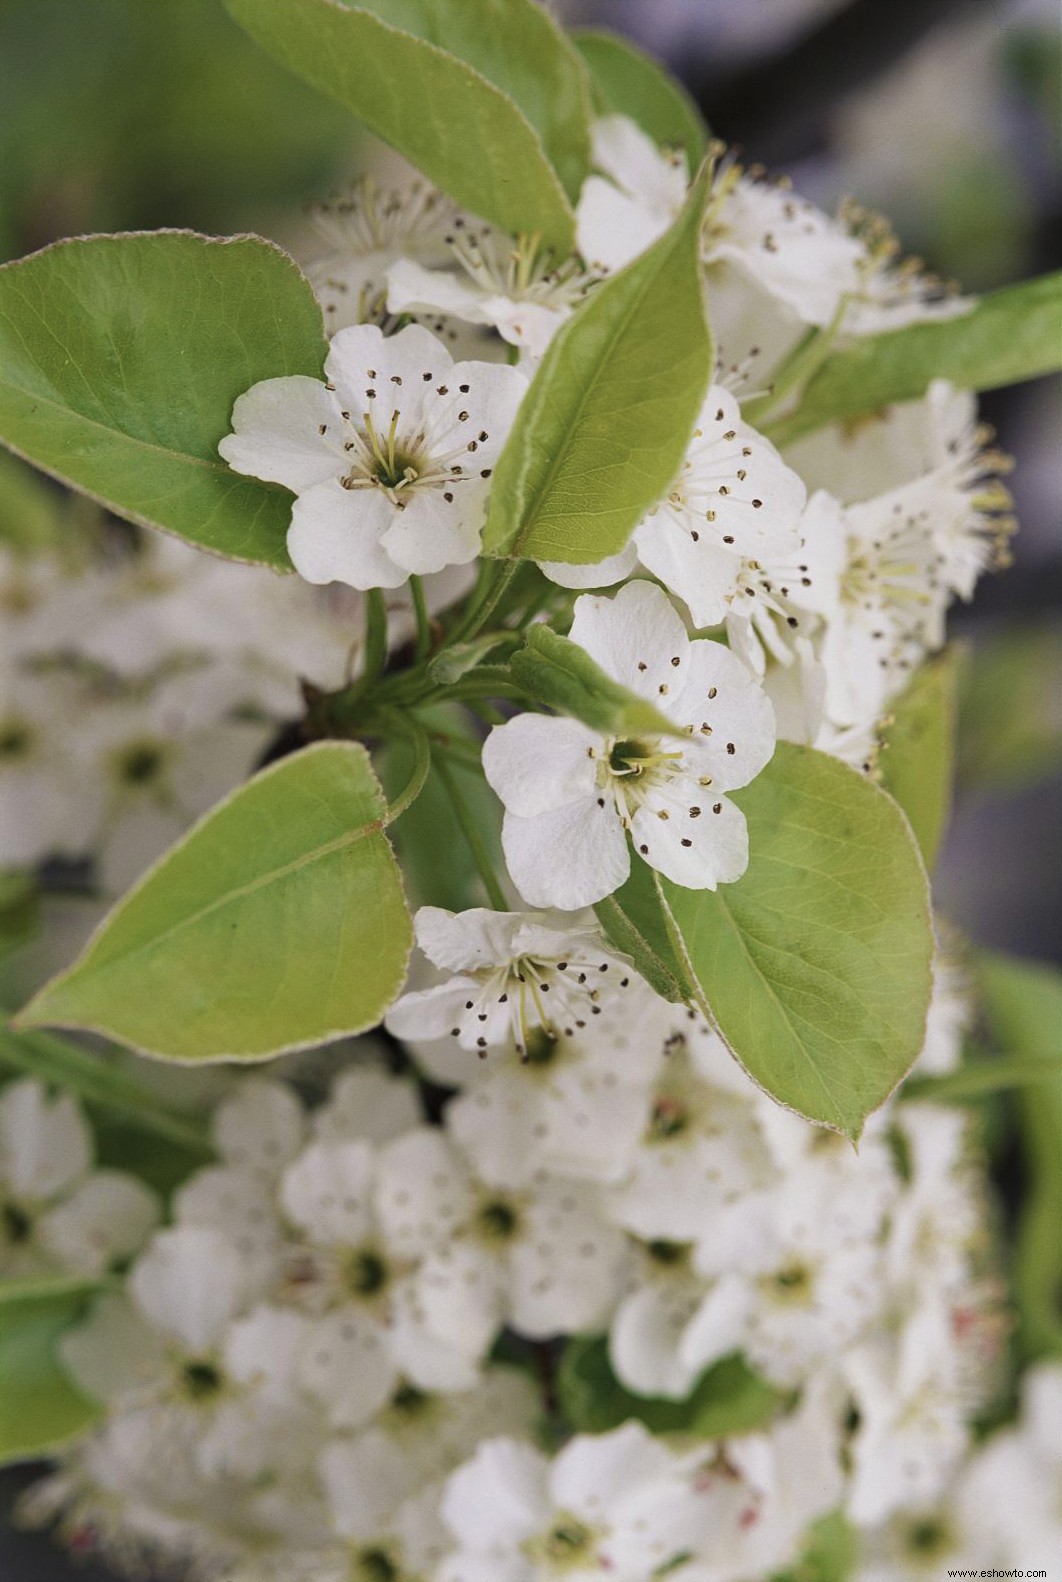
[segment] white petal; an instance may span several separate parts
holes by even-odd
[[[310,583],[325,584],[336,581],[361,590],[396,587],[406,580],[407,571],[396,565],[381,543],[397,511],[380,489],[346,490],[335,478],[309,490],[295,499],[286,545],[297,573]]]
[[[92,1156],[91,1134],[76,1102],[68,1093],[49,1097],[42,1083],[29,1078],[10,1083],[0,1097],[0,1174],[18,1198],[47,1199],[66,1189],[89,1169]]]
[[[238,472],[280,484],[299,494],[344,472],[341,416],[336,398],[320,380],[302,375],[263,380],[237,399],[232,416],[233,433],[224,437],[217,448],[224,459]]]
[[[250,1077],[241,1082],[235,1093],[221,1103],[214,1114],[212,1129],[219,1152],[229,1164],[245,1167],[270,1179],[298,1152],[304,1136],[304,1111],[292,1089],[284,1084]]]
[[[464,464],[468,473],[477,474],[484,466],[491,466],[500,454],[528,388],[528,379],[523,372],[504,363],[488,363],[480,361],[463,361],[454,364],[447,380],[451,393],[431,408],[433,422],[447,429],[456,439],[474,443],[476,448],[468,453],[469,458]]]
[[[632,818],[631,836],[636,850],[645,862],[685,889],[714,889],[721,883],[733,883],[742,876],[748,865],[748,832],[744,814],[722,794],[716,796],[713,788],[704,791],[681,784],[679,792],[666,798],[654,790]],[[690,806],[702,809],[699,818],[690,817]],[[666,821],[658,816],[661,811],[668,814]]]
[[[467,322],[479,324],[490,322],[484,310],[485,293],[471,284],[467,276],[444,269],[428,269],[408,258],[400,258],[389,268],[387,275],[387,310],[393,314],[413,313],[426,310],[450,314]]]
[[[462,1333],[455,1343],[441,1338],[432,1329],[421,1304],[419,1283],[412,1278],[400,1282],[394,1289],[389,1332],[391,1356],[400,1374],[418,1389],[432,1395],[468,1392],[478,1388],[482,1375],[479,1354],[483,1347],[473,1350],[470,1337]]]
[[[632,574],[638,562],[637,545],[632,541],[623,550],[598,562],[586,564],[538,561],[539,569],[552,581],[561,586],[571,589],[592,589],[611,586],[625,579]]]
[[[385,1330],[374,1318],[352,1307],[313,1321],[300,1362],[300,1374],[303,1384],[325,1407],[330,1422],[336,1427],[357,1428],[368,1422],[389,1400],[397,1380],[397,1371],[392,1360]]]
[[[627,1262],[627,1251],[623,1235],[590,1206],[589,1197],[573,1184],[545,1187],[521,1212],[521,1234],[510,1252],[510,1314],[513,1327],[533,1339],[561,1333],[595,1332],[606,1325],[620,1293]]]
[[[425,1260],[414,1279],[416,1298],[425,1328],[439,1341],[471,1358],[478,1359],[485,1354],[501,1329],[504,1315],[502,1282],[503,1276],[497,1259],[482,1247],[467,1241],[453,1241]]]
[[[213,1227],[244,1260],[249,1284],[255,1293],[263,1293],[278,1275],[282,1246],[281,1231],[271,1193],[263,1190],[262,1179],[258,1174],[236,1166],[214,1166],[198,1171],[181,1186],[174,1197],[174,1216],[180,1224]]]
[[[591,129],[592,164],[611,178],[624,190],[643,200],[677,209],[681,204],[686,186],[685,164],[664,153],[647,133],[629,116],[614,114],[594,119]]]
[[[366,1542],[391,1532],[399,1506],[411,1491],[411,1481],[401,1452],[393,1440],[379,1430],[372,1430],[354,1440],[332,1442],[321,1454],[318,1465],[328,1502],[333,1530],[345,1539]]]
[[[419,420],[425,391],[445,382],[454,363],[444,344],[423,327],[413,324],[386,338],[375,325],[359,324],[339,331],[332,340],[324,372],[335,385],[340,407],[350,410],[356,421],[367,408],[366,390],[378,389],[380,402],[388,409],[399,407],[406,423]]]
[[[516,931],[524,922],[525,913],[501,913],[485,908],[471,908],[456,914],[437,907],[426,906],[419,909],[414,920],[418,946],[435,966],[453,971],[469,971],[496,966],[510,959],[514,953],[513,942]]]
[[[745,1281],[735,1276],[726,1275],[717,1282],[684,1332],[680,1348],[680,1360],[700,1371],[741,1346],[746,1337],[753,1300],[749,1287]]]
[[[417,1125],[422,1118],[414,1087],[408,1079],[392,1076],[380,1070],[355,1068],[344,1073],[333,1083],[329,1102],[314,1113],[313,1121],[315,1136],[324,1143],[357,1140],[384,1143]]]
[[[102,1170],[90,1175],[66,1202],[54,1209],[39,1222],[38,1231],[42,1243],[70,1271],[90,1275],[101,1275],[117,1261],[127,1258],[140,1248],[160,1217],[160,1206],[155,1194],[136,1178],[118,1171]]]
[[[662,1281],[644,1285],[623,1300],[612,1322],[609,1341],[609,1356],[617,1376],[629,1389],[645,1396],[684,1399],[692,1389],[701,1371],[700,1365],[687,1362],[681,1354],[681,1342],[687,1326],[699,1307],[703,1289],[694,1281]]]
[[[226,1372],[241,1384],[253,1385],[268,1399],[283,1403],[289,1400],[296,1383],[301,1359],[310,1336],[312,1322],[303,1314],[289,1309],[262,1305],[232,1325],[225,1339],[223,1354]]]
[[[740,557],[704,532],[695,543],[687,529],[669,513],[661,511],[648,516],[636,530],[635,541],[642,564],[686,604],[695,625],[706,628],[718,624],[726,617],[727,597],[736,588],[741,565]]]
[[[498,1041],[494,1033],[504,1039],[511,1020],[505,1013],[493,1019],[497,1025],[492,1028],[489,1021],[481,1027],[466,1028],[469,1018],[467,1009],[469,1001],[477,999],[483,989],[480,981],[466,975],[460,975],[434,987],[405,994],[391,1009],[386,1018],[386,1027],[396,1036],[403,1039],[435,1039],[450,1035],[456,1027],[462,1032],[461,1047],[475,1049],[477,1033],[484,1036],[488,1044]]]
[[[281,1201],[289,1218],[319,1244],[354,1248],[366,1239],[372,1228],[372,1188],[374,1165],[372,1149],[366,1144],[356,1141],[332,1144],[320,1142],[312,1143],[285,1172],[281,1183]]]
[[[442,1507],[443,1518],[457,1540],[470,1550],[485,1552],[518,1548],[548,1523],[550,1507],[547,1489],[548,1463],[545,1457],[531,1446],[509,1439],[491,1439],[481,1444],[474,1457],[448,1479]]]
[[[539,1125],[539,1116],[526,1080],[510,1070],[503,1069],[452,1101],[447,1110],[447,1127],[472,1162],[478,1176],[490,1185],[501,1188],[523,1187],[531,1181],[539,1155],[536,1136]]]
[[[110,1402],[136,1393],[157,1382],[164,1365],[165,1350],[162,1338],[124,1296],[107,1294],[99,1298],[85,1323],[66,1331],[60,1338],[57,1348],[64,1367],[79,1387],[93,1399]]]
[[[575,602],[573,623],[569,634],[611,677],[626,688],[657,703],[681,690],[691,644],[682,622],[663,590],[644,579],[630,582],[613,597],[583,595]]]
[[[421,1127],[388,1144],[381,1152],[377,1175],[376,1206],[389,1246],[399,1258],[419,1258],[439,1247],[466,1222],[474,1211],[475,1197],[468,1170],[445,1134],[437,1128]]]
[[[692,643],[686,686],[668,710],[677,723],[694,726],[691,745],[696,744],[696,764],[689,765],[695,774],[711,774],[714,788],[728,790],[746,785],[766,766],[773,754],[775,743],[775,722],[771,703],[756,677],[722,644],[704,640]]]
[[[614,1510],[621,1512],[626,1501],[639,1494],[644,1484],[667,1478],[675,1466],[674,1458],[662,1442],[654,1437],[642,1423],[633,1421],[603,1435],[578,1435],[561,1450],[553,1463],[549,1478],[551,1496],[555,1507],[573,1512],[591,1524],[600,1522],[605,1513]]]
[[[187,1225],[159,1232],[133,1269],[129,1284],[132,1296],[145,1316],[164,1334],[174,1338],[193,1356],[210,1350],[219,1342],[227,1325],[235,1317],[248,1294],[247,1275],[240,1258],[226,1238],[208,1227]]]
[[[523,819],[507,811],[503,823],[502,842],[509,874],[524,900],[534,906],[551,906],[574,911],[601,900],[625,882],[631,869],[626,837],[613,806],[602,806],[594,795],[551,811]]]
[[[484,745],[482,755],[483,769],[489,784],[510,812],[526,819],[561,807],[592,795],[596,784],[596,765],[591,753],[601,749],[601,737],[578,721],[526,713],[493,728]]]
[[[394,563],[406,572],[421,575],[438,572],[451,565],[464,565],[473,560],[479,552],[481,532],[486,513],[487,484],[478,478],[446,491],[442,485],[416,488],[406,506],[392,510],[387,528],[381,539],[381,546]]]

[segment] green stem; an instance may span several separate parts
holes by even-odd
[[[845,314],[850,299],[844,297],[831,323],[824,328],[810,328],[777,369],[770,389],[763,395],[742,403],[742,417],[757,427],[765,427],[764,420],[798,385],[806,383],[818,370],[832,349]],[[785,418],[780,420],[780,426],[784,427]]]
[[[390,825],[399,819],[415,801],[422,791],[431,767],[431,749],[428,736],[419,723],[410,717],[396,716],[391,722],[399,734],[405,735],[414,748],[414,764],[406,784],[398,796],[389,803],[386,824]]]
[[[151,1093],[132,1077],[103,1059],[48,1033],[37,1032],[15,1033],[0,1028],[0,1062],[52,1085],[72,1091],[81,1099],[115,1111],[143,1129],[177,1144],[204,1160],[212,1158],[214,1150],[206,1134],[193,1123],[172,1115],[159,1106]]]
[[[448,639],[447,646],[459,642],[466,642],[480,632],[487,624],[518,570],[520,562],[514,560],[491,567],[491,576],[473,599],[464,619]]]
[[[360,690],[364,690],[383,673],[387,656],[387,613],[385,596],[382,589],[375,588],[368,591],[366,598],[366,628],[364,669]]]
[[[436,770],[440,781],[447,795],[487,893],[491,906],[498,911],[509,911],[509,905],[494,870],[490,854],[476,825],[474,817],[457,784],[451,769],[442,756],[436,758]]]
[[[415,659],[419,662],[426,658],[432,647],[432,636],[431,623],[422,582],[416,574],[410,576],[410,588],[416,624]]]

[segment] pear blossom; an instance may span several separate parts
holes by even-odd
[[[553,335],[583,297],[592,281],[576,259],[558,260],[533,237],[512,238],[457,215],[445,239],[450,249],[449,268],[431,268],[407,256],[393,262],[387,273],[387,307],[395,315],[438,312],[469,323],[489,326],[533,361],[542,358]]]
[[[551,1578],[595,1576],[603,1571],[618,1582],[643,1582],[698,1546],[705,1535],[705,1504],[685,1476],[683,1461],[638,1423],[633,1421],[603,1436],[578,1435],[550,1462],[540,1451],[506,1438],[485,1440],[473,1458],[449,1478],[442,1501],[442,1516],[458,1547],[438,1568],[437,1582],[550,1582]]]
[[[304,269],[321,303],[329,336],[353,324],[373,319],[387,295],[387,270],[402,257],[416,258],[427,264],[443,264],[449,255],[445,239],[457,215],[451,201],[412,171],[408,178],[386,187],[370,174],[359,178],[342,198],[312,206],[307,213],[320,246]]]
[[[284,485],[296,495],[287,547],[298,572],[311,583],[343,582],[360,589],[396,587],[412,575],[469,563],[477,555],[493,469],[526,388],[526,378],[514,368],[477,362],[455,362],[442,342],[417,324],[386,338],[375,325],[353,325],[335,335],[325,362],[325,383],[302,375],[262,381],[239,398],[233,412],[234,432],[220,442],[219,452],[236,471]]]
[[[595,920],[559,914],[471,909],[458,914],[424,906],[415,917],[418,946],[434,965],[455,974],[438,985],[404,994],[387,1016],[388,1029],[401,1038],[420,1039],[454,1036],[464,1050],[482,1053],[494,1047],[511,1047],[524,1056],[538,1031],[551,1041],[563,1035],[570,1038],[629,991],[645,987],[627,959],[607,945]]]
[[[691,888],[708,888],[740,878],[748,862],[745,818],[724,794],[749,782],[768,763],[774,747],[774,724],[769,702],[743,665],[718,643],[691,640],[663,591],[641,580],[628,585],[613,599],[584,595],[577,600],[570,636],[616,681],[654,704],[675,726],[675,736],[606,737],[577,721],[527,714],[494,728],[483,749],[484,772],[506,807],[502,844],[513,881],[528,904],[574,910],[604,898],[625,881],[630,871],[627,831],[639,856],[676,883]]]
[[[623,1235],[603,1219],[591,1191],[575,1182],[542,1180],[520,1190],[501,1190],[477,1181],[445,1132],[425,1128],[406,1135],[384,1148],[380,1166],[379,1213],[393,1256],[412,1264],[412,1307],[424,1332],[442,1347],[458,1349],[473,1362],[481,1358],[505,1323],[534,1340],[604,1326],[620,1291],[627,1261]]]
[[[75,1100],[68,1094],[49,1095],[43,1084],[29,1077],[9,1083],[0,1093],[0,1280],[29,1278],[53,1272],[100,1276],[140,1249],[160,1216],[160,1206],[154,1194],[133,1175],[110,1169],[93,1169],[93,1136]]]
[[[687,187],[686,160],[679,151],[661,150],[629,117],[612,114],[595,121],[592,126],[592,172],[583,184],[577,208],[577,244],[590,269],[603,273],[614,271],[633,259],[668,229],[683,205]]]

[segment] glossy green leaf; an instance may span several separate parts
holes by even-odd
[[[178,1060],[254,1060],[358,1032],[377,1023],[402,985],[411,944],[411,926],[395,856],[385,835],[386,805],[364,749],[352,743],[326,742],[281,760],[241,787],[197,824],[109,914],[76,963],[44,987],[17,1019],[20,1026],[58,1025],[95,1030],[145,1052]]]
[[[544,244],[567,256],[574,238],[574,215],[563,183],[549,158],[553,154],[573,195],[587,159],[587,94],[577,58],[553,24],[528,0],[368,0],[368,4],[346,6],[337,0],[225,0],[228,11],[266,51],[314,87],[345,105],[369,130],[394,147],[460,204],[512,234],[538,232]]]
[[[261,238],[207,239],[189,231],[73,239],[0,268],[0,441],[44,470],[134,522],[165,529],[226,556],[289,568],[285,542],[292,500],[288,492],[237,476],[216,453],[238,395],[258,381],[283,374],[320,375],[325,349],[320,311],[307,281],[284,251]]]
[[[684,148],[691,173],[696,170],[706,150],[707,132],[696,103],[681,84],[657,61],[627,39],[606,30],[574,30],[572,37],[589,70],[596,106],[600,114],[619,113],[632,118],[659,146]]]
[[[769,428],[775,443],[787,443],[828,423],[922,396],[933,379],[947,379],[959,388],[980,391],[1029,380],[1062,368],[1062,274],[1052,274],[1003,288],[984,296],[970,313],[862,338],[827,359],[809,383],[794,415]]]
[[[561,1410],[576,1432],[604,1433],[633,1418],[642,1421],[656,1433],[684,1432],[708,1439],[749,1432],[770,1421],[784,1402],[785,1396],[749,1369],[741,1356],[726,1357],[707,1370],[685,1400],[677,1401],[639,1396],[628,1390],[616,1379],[609,1361],[606,1337],[576,1337],[567,1343],[558,1373],[557,1386]]]
[[[683,955],[676,947],[671,935],[674,925],[661,894],[659,876],[644,862],[632,860],[630,877],[621,888],[595,906],[594,910],[605,932],[614,945],[630,957],[639,972],[659,995],[673,1003],[693,1002],[699,998],[698,986],[691,976]]]
[[[890,720],[884,731],[880,763],[881,782],[906,813],[928,869],[933,867],[947,824],[951,804],[956,742],[956,697],[958,662],[954,652],[948,652],[921,667],[906,690],[890,708]]]
[[[1018,1092],[1018,1111],[1023,1143],[1022,1159],[1024,1189],[1013,1255],[1012,1284],[1019,1315],[1019,1345],[1025,1358],[1062,1355],[1062,1247],[1062,1076],[1056,1081],[1043,1082]],[[1011,1056],[1062,1064],[1062,975],[1057,968],[992,952],[980,952],[978,962],[984,1021],[993,1043]]]
[[[89,1052],[53,1035],[39,1032],[16,1033],[0,1027],[0,1064],[72,1093],[84,1102],[112,1112],[140,1129],[166,1139],[198,1157],[200,1162],[213,1156],[213,1149],[204,1128],[167,1111],[146,1086],[107,1059],[106,1055]]]
[[[679,734],[677,727],[648,700],[629,691],[607,674],[580,646],[543,625],[534,625],[527,631],[525,647],[510,659],[511,676],[533,699],[577,719],[610,737],[650,733],[657,736]]]
[[[81,1394],[62,1372],[56,1356],[56,1344],[63,1331],[82,1316],[97,1285],[90,1281],[57,1279],[53,1280],[0,1283],[0,1466],[37,1459],[82,1434],[101,1416],[101,1407]]]
[[[623,270],[598,287],[555,336],[534,379],[495,471],[484,541],[486,554],[590,564],[620,550],[643,515],[666,491],[680,468],[712,369],[712,344],[705,311],[699,254],[701,222],[709,188],[709,171],[705,169],[692,187],[684,209],[668,232]]]
[[[712,892],[685,890],[665,880],[661,886],[705,1000],[727,1044],[755,1081],[786,1107],[857,1139],[866,1116],[892,1092],[921,1050],[929,998],[933,942],[926,875],[904,815],[889,797],[854,769],[812,749],[781,742],[769,767],[734,798],[749,821],[750,862],[743,879]]]

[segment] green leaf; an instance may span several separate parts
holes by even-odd
[[[659,146],[684,148],[690,173],[695,172],[706,150],[707,134],[699,109],[684,87],[656,60],[619,35],[605,30],[574,30],[572,37],[590,72],[596,107],[600,114],[617,113],[631,117]]]
[[[205,1130],[163,1109],[155,1095],[130,1075],[109,1062],[104,1055],[92,1054],[48,1033],[16,1033],[0,1028],[0,1063],[75,1094],[80,1100],[114,1113],[139,1128],[176,1144],[202,1161],[213,1156],[214,1151]]]
[[[298,374],[320,376],[325,349],[321,316],[309,284],[283,250],[259,238],[209,239],[188,231],[70,239],[0,269],[0,441],[34,464],[133,522],[162,528],[231,558],[290,568],[285,546],[291,500],[289,493],[236,475],[216,453],[238,395],[266,377]]]
[[[771,1582],[844,1582],[855,1573],[859,1555],[859,1541],[855,1530],[842,1511],[836,1511],[812,1524],[801,1555],[796,1564]]]
[[[929,999],[933,942],[926,875],[906,821],[896,804],[874,784],[837,760],[810,749],[780,742],[770,766],[735,797],[749,823],[750,862],[743,879],[712,892],[684,890],[665,879],[660,885],[704,997],[726,1043],[756,1082],[787,1108],[857,1139],[866,1116],[887,1098],[921,1051]]]
[[[0,1282],[0,1466],[38,1458],[82,1434],[101,1416],[101,1408],[80,1393],[62,1371],[56,1357],[56,1344],[63,1331],[80,1318],[97,1287],[95,1282],[59,1279],[21,1282]]]
[[[984,296],[968,314],[861,338],[847,349],[829,357],[809,383],[796,413],[769,427],[772,439],[782,445],[831,422],[876,410],[888,404],[920,398],[933,379],[946,379],[961,389],[983,391],[1035,378],[1062,368],[1062,274],[1052,274],[1003,288]]]
[[[531,698],[577,719],[608,736],[634,736],[644,733],[671,736],[683,733],[649,701],[619,685],[580,646],[543,625],[534,625],[527,631],[524,649],[513,655],[509,665],[513,678]]]
[[[632,860],[630,877],[623,886],[593,908],[609,939],[622,951],[630,956],[637,969],[656,992],[672,1003],[687,1003],[699,999],[699,990],[672,938],[673,922],[661,894],[659,876],[643,862]]]
[[[959,681],[958,791],[995,794],[1025,788],[1042,782],[1062,770],[1062,634],[1054,621],[1032,622],[1022,616],[1021,623],[979,639]]]
[[[529,0],[368,0],[368,4],[346,6],[335,0],[225,0],[228,11],[268,53],[321,92],[339,101],[376,135],[395,148],[463,206],[512,234],[537,232],[545,245],[566,256],[574,241],[574,215],[564,185],[574,196],[588,159],[588,111],[585,84],[577,57],[549,19]],[[563,182],[549,160],[551,153],[563,175]]]
[[[706,166],[691,189],[685,207],[669,231],[628,266],[596,289],[553,339],[528,392],[495,471],[484,541],[486,554],[591,564],[620,550],[643,515],[666,491],[679,470],[712,370],[712,344],[705,311],[699,253],[700,229],[711,178]]]
[[[579,1336],[567,1342],[558,1372],[557,1387],[561,1410],[576,1432],[604,1433],[633,1418],[643,1422],[656,1433],[685,1432],[707,1439],[749,1432],[770,1421],[786,1398],[752,1371],[739,1354],[722,1359],[707,1370],[683,1402],[645,1397],[630,1392],[616,1379],[609,1362],[607,1338]]]
[[[1058,1235],[1062,1217],[1062,1077],[1020,1091],[1017,1097],[1023,1145],[1024,1192],[1013,1254],[1012,1283],[1019,1316],[1019,1343],[1023,1356],[1030,1360],[1043,1356],[1062,1357],[1062,1238]],[[980,952],[978,961],[984,1018],[995,1045],[1018,1057],[1059,1063],[1062,1058],[1062,974],[1056,968],[991,952]]]
[[[16,1020],[19,1026],[59,1025],[95,1030],[145,1052],[177,1060],[255,1060],[355,1033],[376,1024],[402,985],[411,944],[411,926],[397,863],[383,830],[387,809],[364,748],[352,743],[323,742],[279,761],[232,794],[195,826],[110,913],[75,964],[45,986]]]
[[[955,652],[951,650],[922,666],[904,692],[890,708],[890,720],[883,733],[880,781],[906,813],[928,869],[932,869],[946,828],[951,804],[955,754],[958,664]]]

